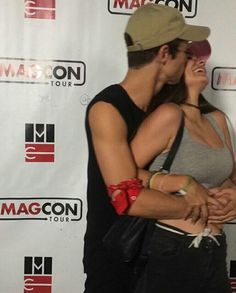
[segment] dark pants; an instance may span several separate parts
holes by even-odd
[[[87,276],[85,283],[85,289],[84,293],[131,293],[132,280],[133,276],[133,265],[119,262],[119,260],[115,260],[107,255],[106,251],[102,249],[97,249],[93,256],[90,252],[90,257],[87,257],[84,262],[85,272]]]
[[[228,293],[232,292],[231,290],[226,267],[226,242],[224,234],[215,236],[220,245],[219,247],[209,236],[203,238],[198,248],[193,247],[189,248],[194,236],[181,235],[156,227],[150,245],[150,255],[144,271],[136,286],[135,293],[222,293]]]

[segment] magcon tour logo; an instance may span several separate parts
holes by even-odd
[[[55,124],[40,124],[26,123],[25,126],[25,162],[30,163],[37,162],[43,162],[50,163],[54,162],[55,158]]]
[[[197,12],[197,0],[108,0],[108,11],[113,14],[125,14],[129,15],[133,13],[139,7],[148,3],[162,4],[168,6],[176,8],[187,18],[192,18],[196,16]]]
[[[54,0],[24,0],[25,8],[25,13],[24,11],[25,18],[44,19],[50,20],[54,20],[56,17],[56,1]]]
[[[85,83],[86,77],[86,67],[84,62],[80,61],[58,60],[40,60],[34,59],[12,58],[6,58],[0,57],[0,82],[5,83],[31,84],[40,85],[46,85],[58,87],[72,87],[81,86]]]
[[[211,83],[212,89],[220,91],[236,91],[236,67],[215,67],[212,71],[212,85]]]
[[[56,222],[69,222],[80,221],[82,217],[82,200],[79,198],[67,198],[45,197],[21,198],[0,198],[0,221],[25,220],[30,220]]]
[[[230,260],[229,276],[231,285],[232,293],[235,293],[236,291],[236,260]]]
[[[52,291],[52,283],[53,279],[52,272],[52,257],[39,257],[26,256],[24,259],[24,293],[30,293],[28,292],[37,293],[51,293]]]

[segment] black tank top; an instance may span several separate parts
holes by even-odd
[[[105,184],[98,166],[91,137],[91,133],[88,122],[88,115],[89,111],[94,104],[100,101],[103,101],[112,104],[119,112],[123,118],[127,126],[127,141],[130,141],[136,131],[137,128],[143,119],[145,114],[131,99],[125,90],[120,85],[116,84],[106,88],[97,95],[90,103],[87,109],[86,118],[86,130],[88,143],[89,155],[87,173],[88,182],[87,189],[87,202],[88,206],[87,219],[87,227],[85,237],[85,251],[84,260],[88,257],[95,253],[95,251],[101,249],[102,239],[105,234],[118,216],[110,203]]]

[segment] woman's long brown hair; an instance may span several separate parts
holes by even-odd
[[[180,105],[187,101],[187,88],[184,81],[184,77],[182,77],[179,83],[175,85],[167,85],[169,84],[164,85],[162,89],[158,94],[154,96],[148,108],[147,113],[148,114],[149,114],[162,104],[167,103],[174,103]],[[202,114],[206,114],[214,111],[219,110],[205,99],[205,97],[201,94],[200,93],[199,100],[199,104],[200,110]]]

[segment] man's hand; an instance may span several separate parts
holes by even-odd
[[[206,224],[208,220],[209,212],[209,206],[214,206],[215,210],[224,208],[224,202],[222,202],[215,198],[210,196],[209,195],[208,189],[207,189],[200,184],[194,180],[193,180],[191,184],[188,188],[187,194],[184,197],[187,203],[187,208],[186,215],[185,219],[191,219],[193,223],[195,223],[199,220],[204,224]]]
[[[211,205],[209,205],[209,222],[211,223],[222,224],[233,220],[236,219],[236,189],[234,188],[216,188],[210,190],[211,196],[216,199],[224,205],[224,208],[220,209],[215,209],[215,207]]]

